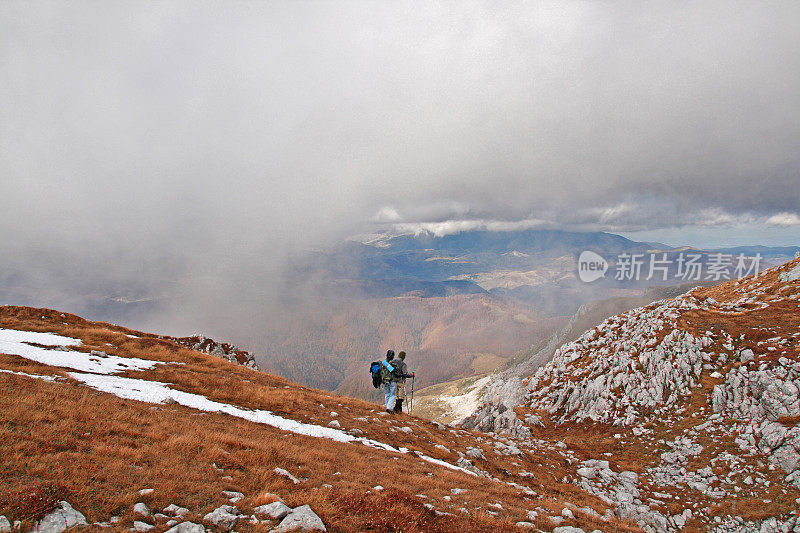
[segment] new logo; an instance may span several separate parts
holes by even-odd
[[[581,253],[578,260],[578,274],[581,281],[588,283],[595,281],[603,277],[608,269],[608,262],[600,255],[592,251],[587,250]]]

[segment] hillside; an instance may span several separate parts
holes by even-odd
[[[365,399],[377,398],[366,370],[370,361],[381,358],[388,348],[409,353],[409,363],[417,374],[419,387],[494,370],[507,361],[521,348],[546,339],[563,324],[565,319],[544,317],[516,303],[487,294],[472,294],[443,297],[422,297],[410,295],[400,297],[339,300],[333,305],[317,304],[286,312],[271,323],[266,344],[261,337],[254,337],[248,344],[254,351],[260,368],[310,386]]]
[[[508,403],[508,392],[520,389],[522,379],[531,374],[552,358],[559,347],[578,338],[587,330],[609,317],[663,298],[680,294],[692,287],[687,286],[661,287],[656,285],[635,296],[611,298],[585,304],[567,321],[566,325],[547,339],[519,352],[494,372],[437,384],[420,390],[415,398],[415,410],[419,415],[442,422],[457,423],[473,413],[482,404]],[[486,426],[485,430],[492,429]]]
[[[153,335],[50,310],[4,306],[0,308],[0,480],[0,514],[23,531],[45,514],[53,521],[69,514],[73,524],[84,519],[96,529],[112,531],[163,531],[182,522],[181,531],[267,531],[279,524],[262,505],[283,499],[295,519],[312,511],[330,531],[514,531],[521,527],[549,530],[558,523],[594,530],[639,531],[635,524],[617,519],[605,501],[563,481],[574,455],[555,441],[523,442],[445,426],[407,415],[387,416],[376,405],[303,387]]]
[[[14,307],[0,309],[0,444],[4,456],[0,515],[29,523],[64,501],[101,529],[163,531],[184,521],[183,531],[266,531],[278,524],[261,505],[283,499],[290,521],[313,515],[330,531],[516,531],[522,528],[559,533],[587,531],[790,531],[797,527],[798,477],[797,422],[800,418],[797,381],[800,370],[800,263],[799,259],[762,276],[693,291],[614,316],[558,349],[553,358],[523,382],[519,403],[476,412],[466,425],[492,428],[490,433],[442,425],[407,415],[387,416],[376,405],[315,390],[182,346],[173,340],[48,310]]]
[[[594,461],[583,461],[572,482],[615,504],[617,516],[633,518],[662,532],[688,527],[724,531],[788,531],[795,527],[800,491],[800,441],[798,383],[800,371],[800,258],[758,276],[693,291],[670,300],[663,300],[610,318],[558,350],[552,360],[523,381],[524,388],[507,397],[507,404],[485,405],[464,423],[466,427],[501,427],[521,437],[546,438],[561,434],[567,446],[591,449]],[[635,473],[623,476],[600,460],[609,460]]]
[[[198,329],[247,347],[261,368],[307,386],[373,400],[363,367],[390,348],[409,352],[421,387],[475,377],[505,368],[518,352],[546,344],[583,305],[600,301],[642,297],[651,286],[664,287],[685,283],[676,270],[680,253],[697,253],[706,271],[712,251],[670,247],[658,243],[638,242],[610,233],[533,229],[513,231],[474,230],[439,236],[429,232],[407,233],[384,232],[297,254],[273,272],[250,271],[246,283],[198,276],[175,258],[155,255],[136,267],[132,280],[125,271],[104,270],[86,278],[82,273],[92,270],[97,258],[76,261],[35,256],[24,258],[11,254],[0,266],[0,303],[67,309],[93,320],[102,320],[165,334],[185,336]],[[671,263],[668,279],[615,279],[615,260],[621,254],[667,255]],[[587,284],[577,274],[579,254],[589,249],[609,259],[607,276]],[[731,254],[761,253],[771,261],[792,252],[793,248],[745,247],[727,250]],[[65,274],[64,264],[74,265]]]

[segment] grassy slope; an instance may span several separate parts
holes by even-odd
[[[347,444],[295,435],[225,415],[201,412],[177,405],[153,405],[121,399],[91,390],[68,378],[53,383],[0,372],[0,452],[4,458],[0,476],[0,511],[15,519],[31,519],[32,509],[20,505],[21,495],[35,493],[46,483],[57,483],[69,493],[68,500],[91,521],[107,520],[112,514],[124,517],[117,530],[126,532],[134,518],[130,506],[141,499],[135,491],[149,486],[155,493],[143,499],[154,509],[173,503],[192,509],[194,520],[225,502],[221,490],[239,490],[247,497],[236,505],[246,511],[278,494],[293,506],[309,503],[332,531],[509,531],[536,505],[558,514],[566,502],[590,506],[603,515],[607,504],[560,480],[566,472],[563,458],[548,449],[529,449],[519,458],[493,453],[491,437],[435,425],[423,419],[402,415],[391,419],[378,415],[375,405],[299,386],[277,377],[247,369],[146,334],[45,309],[1,307],[0,327],[61,334],[83,340],[82,352],[97,349],[116,355],[187,363],[184,367],[162,366],[130,376],[171,382],[174,388],[245,407],[264,409],[301,421],[326,425],[334,409],[344,429],[360,428],[366,436],[396,446],[403,446],[452,463],[458,459],[456,452],[471,446],[483,449],[486,459],[474,463],[500,481],[478,478],[425,462],[411,454],[394,454],[356,444]],[[38,374],[66,375],[61,369],[30,362],[16,356],[0,355],[0,368]],[[574,523],[590,530],[597,527],[636,531],[636,526],[615,521],[607,523],[577,511]],[[285,468],[305,481],[296,486],[272,472],[275,467]],[[239,522],[238,531],[267,530],[267,525]],[[503,481],[525,484],[537,493],[533,497]],[[496,517],[489,514],[489,504],[501,502],[504,510]],[[422,505],[429,502],[453,516],[439,516]],[[463,495],[450,495],[451,487],[468,489]],[[539,473],[533,478],[520,475],[524,470]],[[549,521],[540,517],[540,527],[549,528]],[[401,425],[413,429],[411,434],[398,430]],[[380,483],[385,491],[369,490]]]

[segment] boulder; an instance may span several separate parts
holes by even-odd
[[[150,510],[146,504],[142,502],[138,502],[133,506],[133,510],[134,514],[140,515],[145,517],[151,515]]]
[[[66,501],[61,501],[56,509],[50,512],[36,524],[30,533],[58,533],[74,527],[83,527],[88,526],[84,515],[77,511]]]
[[[236,503],[244,498],[244,494],[240,492],[234,491],[222,491],[224,496],[229,499],[232,503]]]
[[[301,532],[308,531],[327,531],[325,525],[316,513],[307,505],[303,505],[292,510],[281,522],[274,531],[276,533]]]
[[[190,522],[183,522],[170,528],[164,533],[205,533],[205,527],[199,524],[194,523]]]
[[[175,505],[176,504],[171,504],[162,510],[166,513],[169,513],[179,517],[184,517],[190,513],[189,509]]]
[[[227,531],[233,528],[241,513],[235,506],[227,505],[222,505],[213,511],[207,514],[203,518],[204,521],[209,522],[219,528]]]
[[[8,519],[4,516],[0,514],[0,533],[9,533],[11,530],[11,524]]]
[[[271,519],[278,520],[282,519],[291,512],[291,508],[286,505],[281,501],[277,501],[272,503],[259,506],[253,509],[253,513],[256,515],[263,515],[267,516]]]

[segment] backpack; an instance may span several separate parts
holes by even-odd
[[[380,362],[372,362],[370,365],[370,373],[372,377],[372,383],[375,388],[379,388],[382,383],[381,366]]]
[[[380,375],[382,383],[388,383],[393,381],[393,373],[396,368],[386,361],[380,361]]]

